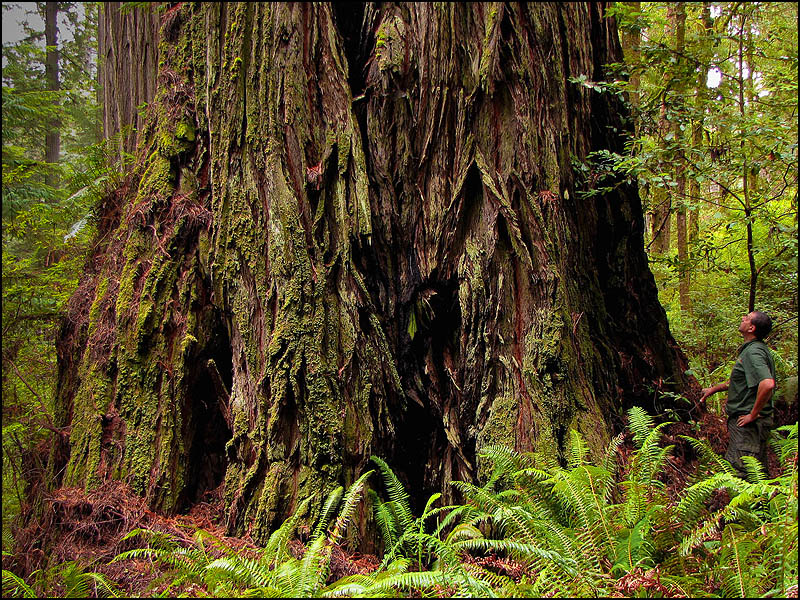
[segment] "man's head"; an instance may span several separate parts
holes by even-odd
[[[752,336],[758,340],[762,340],[771,332],[772,324],[770,317],[766,313],[759,311],[753,311],[743,317],[739,327],[740,333],[746,337]]]

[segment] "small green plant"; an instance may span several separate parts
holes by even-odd
[[[90,597],[120,597],[120,590],[103,574],[85,570],[84,566],[75,561],[68,561],[46,569],[34,571],[29,577],[27,582],[12,572],[2,569],[2,597],[18,597],[22,598],[55,597],[73,598]],[[3,556],[9,556],[8,552],[3,552]]]

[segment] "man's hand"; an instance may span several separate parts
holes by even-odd
[[[742,415],[738,417],[737,422],[738,426],[743,427],[753,422],[757,419],[757,416],[753,416],[750,414],[745,414],[747,415]]]
[[[737,420],[737,424],[741,427],[753,422],[757,419],[759,414],[770,398],[775,388],[775,383],[774,379],[769,378],[763,380],[759,383],[755,405],[749,414],[740,416]]]
[[[719,392],[725,391],[729,389],[729,380],[708,388],[702,388],[702,394],[699,400],[701,405],[705,403],[706,399],[710,396]]]

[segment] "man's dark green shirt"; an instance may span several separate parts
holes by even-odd
[[[730,377],[726,411],[729,416],[735,416],[749,414],[755,404],[759,383],[765,379],[775,379],[775,371],[774,362],[769,348],[762,342],[758,340],[751,340],[740,347],[738,356]],[[771,416],[773,412],[772,399],[760,410],[759,417]]]

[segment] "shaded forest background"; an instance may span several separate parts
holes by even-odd
[[[602,82],[579,77],[571,83],[628,102],[636,130],[623,153],[599,152],[574,167],[598,194],[621,179],[637,180],[647,219],[646,249],[672,333],[690,360],[691,372],[705,387],[728,377],[740,339],[735,327],[742,313],[756,308],[770,313],[776,325],[767,343],[775,350],[780,400],[797,405],[797,5],[790,3],[616,3],[611,10],[618,22],[626,61],[608,66],[608,77]],[[43,2],[26,4],[32,16],[22,19],[23,39],[3,45],[3,278],[3,549],[12,550],[14,528],[32,482],[45,471],[48,447],[59,432],[53,418],[56,375],[55,337],[68,299],[75,290],[87,256],[96,240],[98,206],[121,182],[133,159],[121,141],[137,133],[128,127],[104,141],[97,65],[97,4]],[[722,415],[719,397],[709,410]],[[690,424],[702,436],[698,415]],[[139,3],[123,3],[123,10],[136,10]],[[13,5],[3,3],[4,18]]]

